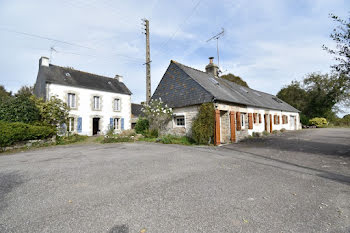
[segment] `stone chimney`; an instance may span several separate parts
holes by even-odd
[[[119,82],[123,82],[123,76],[119,75],[115,75],[115,80],[116,78]]]
[[[49,67],[50,61],[49,63],[49,58],[45,57],[42,56],[39,61],[39,67],[43,66],[48,67]]]
[[[204,68],[206,69],[206,73],[211,74],[215,77],[218,78],[219,72],[219,67],[215,64],[213,62],[214,57],[209,57],[209,64]]]

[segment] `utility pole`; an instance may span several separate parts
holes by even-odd
[[[206,42],[208,42],[214,39],[218,40],[217,41],[217,52],[218,66],[220,70],[219,59],[219,44],[218,42],[220,37],[224,35],[224,28],[222,28],[222,31],[216,35],[207,40]]]
[[[151,64],[150,55],[150,50],[149,31],[149,21],[146,19],[142,19],[144,23],[143,25],[145,26],[144,30],[145,30],[144,34],[146,35],[146,64],[145,62],[146,68],[146,103],[150,103],[149,102],[151,98],[151,79],[150,62]]]

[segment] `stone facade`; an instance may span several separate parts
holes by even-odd
[[[235,129],[236,142],[237,142],[253,134],[254,132],[261,133],[265,131],[270,132],[272,127],[272,131],[284,129],[287,130],[297,130],[301,128],[299,113],[295,112],[287,112],[275,110],[264,109],[224,103],[215,103],[215,108],[220,111],[220,143],[227,143],[231,142],[231,127],[229,115],[231,111],[235,113]],[[182,136],[186,135],[191,137],[192,122],[198,113],[200,105],[177,108],[173,108],[174,115],[172,120],[167,124],[166,129],[163,133],[168,134],[172,134]],[[175,116],[185,116],[185,126],[180,127],[175,124]],[[249,129],[249,119],[248,114],[252,113],[252,129]],[[241,113],[241,120],[237,122],[237,112]],[[280,118],[279,123],[274,121],[275,116]],[[284,116],[289,120],[282,120],[282,116]],[[241,125],[239,131],[237,125],[239,122]],[[270,115],[272,120],[272,125],[270,125]],[[254,114],[256,119],[254,123]]]

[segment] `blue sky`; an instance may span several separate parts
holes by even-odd
[[[150,22],[152,93],[172,59],[184,64],[203,70],[210,56],[216,57],[216,41],[205,41],[225,28],[225,35],[219,40],[220,54],[220,66],[225,73],[233,73],[242,77],[254,89],[274,94],[293,80],[300,80],[307,74],[313,72],[330,72],[329,66],[334,63],[333,57],[321,49],[323,44],[335,46],[328,36],[336,25],[327,15],[331,12],[346,19],[350,8],[350,1],[342,0],[258,0],[254,1],[234,0],[227,0],[214,1],[210,0],[164,1],[159,0],[139,1],[85,0],[35,0],[31,1],[9,0],[0,0],[0,84],[10,90],[15,91],[23,85],[34,85],[38,69],[38,61],[41,56],[50,56],[50,47],[54,47],[57,52],[53,52],[52,63],[61,66],[69,66],[76,69],[112,77],[118,74],[124,76],[124,81],[133,93],[133,103],[145,100],[145,38],[142,32],[141,18],[148,18]],[[29,33],[69,42],[80,46],[74,46],[14,33],[7,30]]]

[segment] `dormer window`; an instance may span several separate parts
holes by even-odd
[[[94,105],[94,110],[100,110],[100,97],[99,96],[95,96],[93,97]]]
[[[68,93],[68,107],[73,108],[77,107],[76,106],[76,95],[73,93]]]

